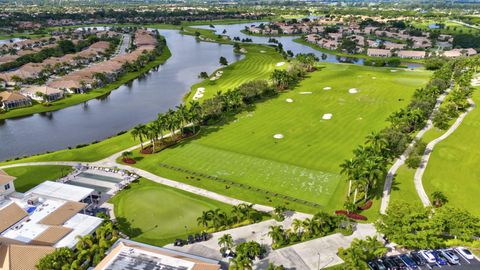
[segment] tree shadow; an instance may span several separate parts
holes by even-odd
[[[116,225],[120,231],[126,234],[130,237],[133,238],[138,236],[142,234],[143,232],[140,228],[132,227],[131,223],[126,218],[122,217],[116,217],[115,221]]]

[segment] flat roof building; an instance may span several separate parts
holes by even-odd
[[[129,240],[119,239],[111,248],[104,259],[93,269],[96,270],[123,270],[146,269],[159,269],[182,270],[219,270],[221,266],[217,260],[210,259],[190,254],[159,247],[149,245]]]

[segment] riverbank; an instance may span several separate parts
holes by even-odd
[[[293,39],[294,42],[310,47],[321,52],[322,52],[335,55],[340,57],[344,57],[360,59],[371,60],[387,60],[391,58],[374,57],[364,54],[351,54],[339,52],[340,51],[326,49],[319,46],[306,41],[301,37]],[[425,60],[419,59],[408,59],[404,62],[416,63],[423,64]]]
[[[151,69],[164,63],[171,55],[170,51],[167,46],[166,46],[160,56],[143,67],[139,71],[129,72],[121,76],[118,80],[103,87],[92,90],[84,94],[74,94],[57,101],[50,103],[50,106],[46,106],[42,104],[38,104],[28,107],[15,109],[4,113],[0,114],[0,120],[6,119],[26,116],[38,113],[41,113],[58,110],[75,105],[79,104],[86,101],[103,96],[118,88],[122,85],[131,81],[137,78]]]

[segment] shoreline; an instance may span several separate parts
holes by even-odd
[[[45,106],[41,104],[36,104],[32,106],[16,109],[0,114],[0,120],[5,120],[29,116],[34,114],[55,111],[80,104],[81,103],[100,97],[118,89],[121,86],[136,79],[140,76],[154,68],[166,62],[171,57],[171,53],[167,45],[160,56],[143,67],[139,71],[127,73],[123,75],[116,81],[110,83],[100,88],[90,90],[90,91],[84,94],[75,94],[53,102],[51,106]]]

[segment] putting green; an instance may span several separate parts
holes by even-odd
[[[216,201],[168,187],[145,179],[140,179],[139,183],[132,183],[130,188],[122,191],[110,200],[115,206],[115,215],[118,220],[126,219],[129,224],[130,229],[126,229],[125,223],[121,222],[124,231],[129,233],[136,240],[155,245],[163,245],[171,242],[178,238],[186,238],[187,234],[196,233],[202,230],[197,224],[196,218],[204,211],[219,208],[226,210],[230,209],[230,206]]]
[[[311,74],[295,90],[281,94],[279,97],[258,104],[256,108],[240,114],[226,124],[205,128],[202,136],[151,156],[144,156],[135,166],[181,181],[252,202],[272,205],[270,198],[255,192],[255,188],[265,189],[276,193],[314,202],[331,209],[341,207],[345,192],[345,181],[339,174],[342,161],[351,157],[353,148],[363,143],[366,135],[385,126],[388,115],[407,104],[415,88],[420,87],[426,83],[431,73],[426,71],[399,70],[394,72],[387,68],[377,68],[346,64],[335,64],[325,63],[323,69]],[[232,188],[213,180],[189,181],[179,173],[168,172],[159,163],[166,164],[213,176],[224,178],[253,187],[253,189],[239,192],[239,188]],[[325,114],[332,114],[331,120],[321,120]],[[274,134],[283,134],[283,139],[274,139]],[[348,93],[352,88],[356,88],[357,93],[353,94]],[[316,210],[303,208],[300,210],[313,212]],[[322,90],[329,86],[332,90]],[[286,102],[290,98],[294,102]]]
[[[436,145],[432,153],[423,178],[424,188],[429,196],[436,191],[441,191],[447,196],[450,205],[468,210],[476,215],[480,215],[480,209],[478,206],[478,195],[480,192],[480,156],[478,153],[478,139],[480,136],[480,111],[477,107],[467,116],[455,132],[443,141]],[[473,92],[473,99],[476,104],[480,104],[480,87]]]

